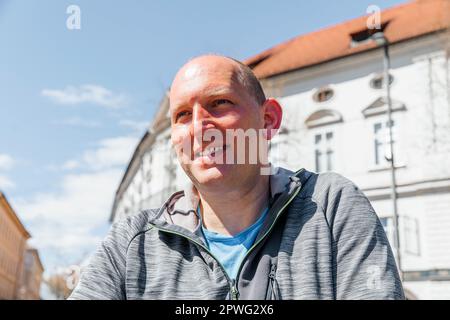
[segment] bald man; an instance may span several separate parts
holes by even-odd
[[[180,164],[191,182],[186,188],[174,194],[158,208],[146,210],[114,223],[110,232],[82,273],[80,282],[69,299],[405,299],[393,255],[383,228],[369,201],[352,182],[335,173],[316,174],[303,169],[293,172],[283,168],[275,168],[268,162],[267,151],[269,142],[280,127],[282,119],[282,108],[274,98],[266,98],[259,82],[247,66],[231,58],[215,55],[204,55],[191,60],[180,69],[173,81],[170,93],[171,141]]]

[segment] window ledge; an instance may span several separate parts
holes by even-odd
[[[382,165],[375,165],[368,169],[369,172],[374,172],[387,171],[391,169],[391,166],[388,164],[384,164]],[[402,163],[396,165],[396,169],[403,168],[407,167],[406,166],[406,164]]]

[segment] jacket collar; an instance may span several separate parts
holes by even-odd
[[[183,228],[195,233],[199,228],[201,220],[197,213],[197,209],[199,202],[198,192],[192,183],[188,183],[183,190],[175,193],[171,196],[161,208],[151,223],[163,225],[175,225]],[[272,172],[269,181],[271,198],[273,199],[283,192],[288,192],[291,180],[294,172],[284,168],[271,166]]]

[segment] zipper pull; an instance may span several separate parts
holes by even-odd
[[[269,286],[267,294],[266,299],[273,300],[271,299],[278,300],[279,298],[279,291],[278,284],[276,278],[276,272],[277,266],[275,263],[271,265],[271,267],[269,275]]]
[[[271,267],[270,273],[269,274],[269,278],[273,280],[275,280],[276,266],[276,264],[272,264]]]
[[[290,181],[288,194],[291,194],[295,188],[301,185],[301,183],[300,178],[299,178],[295,176],[290,176]]]
[[[238,292],[237,284],[235,279],[232,279],[231,292],[231,296],[232,300],[238,300],[239,296],[239,290]]]

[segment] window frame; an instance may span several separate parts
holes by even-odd
[[[371,141],[370,145],[371,153],[370,166],[370,171],[386,168],[390,167],[390,161],[386,159],[386,156],[390,150],[386,151],[386,147],[388,146],[389,142],[389,132],[387,129],[388,119],[384,117],[375,119],[370,123],[371,133]],[[397,119],[391,119],[393,126],[393,142],[392,140],[395,156],[395,162],[396,168],[406,166],[403,162],[403,158],[401,155],[398,140],[399,123]],[[382,126],[378,129],[376,129],[377,124]]]
[[[315,170],[317,173],[334,171],[335,167],[335,156],[336,152],[334,147],[335,135],[335,130],[332,128],[322,128],[324,129],[313,131],[313,138],[314,160]],[[322,166],[324,166],[324,170],[320,170]]]

